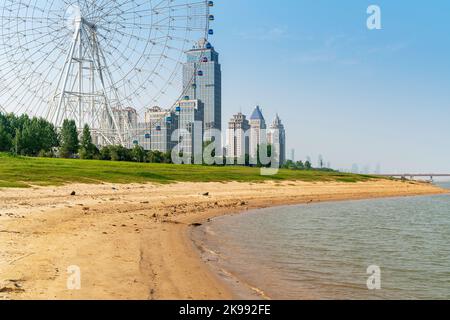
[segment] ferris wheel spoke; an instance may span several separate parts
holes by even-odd
[[[117,120],[117,113],[123,112],[124,107],[134,108],[140,115],[151,104],[158,104],[171,109],[184,91],[181,71],[185,52],[200,38],[207,38],[209,26],[209,6],[207,1],[193,0],[3,0],[0,4],[0,110],[45,117],[59,126],[63,117],[75,120],[79,126],[87,122],[103,143],[124,143],[122,136],[130,136],[132,132],[126,133]],[[78,17],[83,19],[79,30],[77,22]]]

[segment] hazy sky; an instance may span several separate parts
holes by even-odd
[[[450,173],[450,22],[450,1],[438,0],[431,1],[299,0],[217,0],[213,9],[216,19],[213,25],[216,33],[211,40],[220,53],[223,70],[223,109],[224,123],[240,110],[249,115],[256,104],[261,105],[267,121],[271,122],[277,111],[287,127],[288,149],[295,148],[297,158],[311,157],[316,164],[319,153],[336,168],[351,168],[355,162],[361,169],[369,164],[373,170],[379,162],[383,171],[442,172]],[[367,7],[372,4],[380,5],[382,12],[382,30],[367,30]]]

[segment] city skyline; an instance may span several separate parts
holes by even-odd
[[[288,137],[288,150],[295,149],[296,158],[304,160],[309,155],[315,164],[320,153],[335,167],[350,170],[355,162],[362,168],[368,165],[375,169],[380,162],[383,171],[425,171],[450,172],[449,153],[439,142],[450,135],[448,126],[450,98],[448,88],[450,84],[450,46],[444,41],[450,32],[450,24],[446,16],[450,9],[450,3],[429,6],[415,2],[411,6],[385,1],[350,1],[343,3],[324,1],[286,1],[282,7],[272,2],[262,4],[255,0],[241,1],[216,1],[215,35],[209,40],[221,51],[223,69],[223,117],[226,122],[238,111],[248,115],[256,105],[260,105],[268,118],[273,118],[278,111],[284,119]],[[368,30],[366,25],[368,5],[379,4],[382,14],[382,30]]]
[[[286,164],[286,134],[284,126],[278,114],[276,116],[272,122],[268,125],[260,107],[256,106],[249,118],[241,112],[234,114],[232,118],[228,121],[226,141],[225,145],[227,158],[235,159],[242,164],[245,163],[247,156],[249,161],[257,162],[259,147],[266,145],[271,146],[271,158],[281,165]]]

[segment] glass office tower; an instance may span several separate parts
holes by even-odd
[[[187,52],[187,61],[184,65],[183,70],[183,84],[186,97],[191,100],[199,100],[203,107],[203,123],[205,135],[205,141],[210,141],[212,136],[207,134],[209,129],[215,129],[222,130],[221,81],[221,66],[219,63],[219,55],[211,44],[205,39],[201,39],[195,47]]]

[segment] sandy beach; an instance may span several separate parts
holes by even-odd
[[[230,286],[216,275],[202,260],[199,252],[190,238],[192,228],[215,216],[246,211],[251,209],[290,204],[313,203],[327,201],[440,194],[446,191],[426,183],[383,180],[374,180],[361,183],[316,183],[298,182],[236,183],[181,183],[165,185],[115,185],[111,184],[93,185],[71,185],[60,187],[43,187],[27,189],[0,189],[0,299],[232,299],[237,297]],[[69,266],[78,266],[81,271],[81,290],[68,290],[67,283]]]

